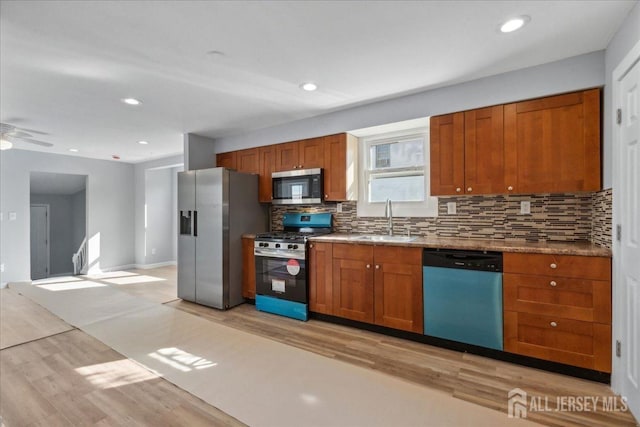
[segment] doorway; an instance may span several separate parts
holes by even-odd
[[[86,175],[81,175],[35,172],[30,173],[30,227],[31,279],[35,280],[55,276],[73,275],[75,271],[74,264],[75,255],[86,241]],[[46,212],[42,209],[46,205]]]
[[[50,229],[49,218],[49,205],[45,204],[32,204],[30,207],[30,223],[31,279],[36,280],[48,277],[50,268],[49,227]]]
[[[613,72],[613,105],[619,118],[613,126],[613,142],[616,147],[616,164],[614,176],[614,219],[616,227],[616,240],[613,247],[614,253],[614,285],[613,289],[615,354],[612,381],[612,389],[626,398],[630,408],[636,417],[640,417],[640,266],[638,262],[640,258],[640,41]]]

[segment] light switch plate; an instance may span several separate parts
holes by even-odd
[[[530,201],[521,201],[521,214],[530,214],[531,212],[530,207],[531,209],[531,206]]]
[[[450,215],[456,214],[457,209],[456,206],[456,202],[447,202],[447,214],[452,214]]]

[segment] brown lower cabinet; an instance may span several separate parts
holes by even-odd
[[[504,253],[503,293],[504,313],[504,350],[510,352],[604,372],[611,372],[611,258],[540,254]]]
[[[255,299],[256,283],[255,256],[254,255],[254,238],[246,237],[242,237],[242,294],[244,298],[248,298]]]
[[[310,260],[309,264],[310,310],[314,312],[323,313],[358,321],[419,333],[423,333],[422,288],[422,248],[410,248],[398,246],[380,246],[313,242],[310,246]]]

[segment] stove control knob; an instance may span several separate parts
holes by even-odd
[[[281,245],[278,243],[276,243],[275,246],[275,248],[280,248]]]
[[[294,246],[293,244],[293,249],[298,249],[298,245],[296,243]]]
[[[289,249],[293,249],[294,247],[294,245],[290,244],[289,244],[287,248]]]

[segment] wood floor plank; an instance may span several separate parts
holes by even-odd
[[[30,341],[73,329],[72,325],[69,325],[48,311],[32,301],[9,288],[4,288],[0,290],[0,349]]]
[[[71,331],[0,350],[0,414],[9,426],[22,425],[82,425],[111,426],[115,425],[192,426],[206,425],[239,426],[240,422],[134,363],[81,331]],[[438,390],[455,398],[507,413],[507,391],[518,387],[535,396],[547,396],[554,406],[558,396],[615,396],[606,385],[469,354],[457,352],[349,327],[313,320],[304,322],[257,311],[254,306],[246,304],[227,311],[221,311],[179,300],[166,304],[214,322],[325,356],[391,375]],[[98,278],[102,283],[154,301],[171,301],[175,292],[175,267],[138,271]],[[637,426],[630,412],[603,412],[601,404],[598,412],[529,412],[529,419],[548,426]],[[135,274],[164,279],[136,283]],[[42,307],[29,305],[26,311]]]

